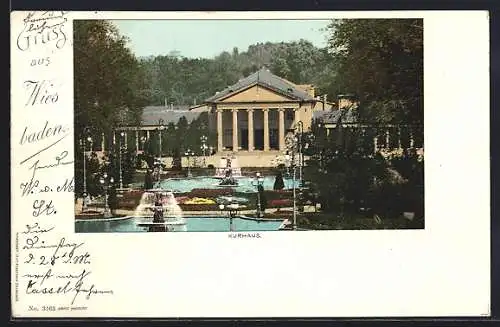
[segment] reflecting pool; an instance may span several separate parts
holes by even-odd
[[[195,177],[191,178],[170,178],[161,181],[159,187],[163,189],[171,190],[175,193],[182,193],[189,192],[193,189],[198,188],[208,189],[219,188],[225,188],[230,187],[239,192],[256,192],[256,187],[254,184],[254,178],[250,177],[245,177],[237,178],[238,184],[237,186],[219,186],[220,180],[212,177]],[[275,180],[275,176],[265,176],[263,179],[263,186],[265,190],[272,190],[274,185]],[[288,178],[284,178],[285,189],[289,189],[293,188],[293,180]],[[299,187],[300,182],[297,179],[294,186]],[[154,185],[156,189],[159,185]]]
[[[142,218],[132,216],[121,219],[99,220],[76,220],[75,225],[75,232],[79,233],[126,232],[147,232],[147,227],[138,226],[139,222],[143,221]],[[225,217],[184,217],[186,221],[187,232],[229,232],[229,219]],[[279,230],[283,222],[282,220],[262,221],[249,219],[235,218],[233,220],[234,231],[238,232],[249,231],[275,231]],[[173,227],[173,231],[181,231],[180,226],[170,226],[169,228]]]

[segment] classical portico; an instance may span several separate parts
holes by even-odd
[[[232,151],[230,152],[246,151],[250,152],[259,151],[269,152],[274,151],[284,151],[286,131],[294,127],[296,122],[302,121],[305,130],[310,127],[315,100],[312,88],[308,89],[304,86],[296,85],[272,74],[266,69],[262,69],[205,101],[211,108],[211,113],[215,116],[213,128],[217,131],[217,148],[218,152]]]
[[[242,106],[238,106],[238,108],[216,109],[217,121],[218,151],[223,151],[227,150],[236,151],[259,151],[284,150],[285,144],[285,131],[291,128],[298,119],[297,110],[293,108],[273,108],[254,106],[256,107],[246,108]]]

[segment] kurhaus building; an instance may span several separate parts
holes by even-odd
[[[209,111],[209,124],[211,129],[216,130],[217,136],[217,152],[221,154],[228,151],[233,152],[260,152],[285,151],[285,136],[288,130],[293,129],[298,121],[302,122],[304,132],[310,128],[314,110],[331,110],[332,104],[326,102],[326,98],[315,97],[313,85],[298,85],[272,74],[268,69],[263,68],[258,71],[217,93],[205,101]]]

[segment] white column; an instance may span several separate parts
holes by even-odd
[[[122,142],[124,142],[124,148],[127,149],[128,147],[128,138],[126,130],[125,132],[124,130],[124,134]]]
[[[150,137],[150,130],[147,130],[146,133],[147,140],[149,141]]]
[[[413,130],[410,126],[410,148],[413,148],[414,146],[414,141]]]
[[[295,108],[293,109],[294,113],[294,118],[293,123],[295,126],[297,122],[300,121],[300,115],[299,108]]]
[[[284,114],[284,110],[285,109],[282,108],[278,109],[279,115],[279,150],[282,151],[285,149],[285,129]]]
[[[218,143],[217,148],[219,152],[223,151],[223,128],[222,111],[219,109],[218,108],[216,112],[217,114],[217,137]]]
[[[254,149],[254,133],[253,114],[253,109],[248,109],[248,151],[253,151]]]
[[[105,135],[106,134],[102,133],[101,146],[101,151],[105,151]]]
[[[386,148],[390,148],[390,134],[389,129],[390,128],[386,129],[386,133],[385,133],[386,138],[385,142],[386,140]]]
[[[268,113],[269,115],[268,108],[265,108],[263,109],[264,131],[264,151],[269,151],[269,120]]]
[[[137,129],[135,132],[135,140],[136,152],[140,151],[139,150],[139,133]]]
[[[376,135],[374,138],[373,144],[374,142],[374,153],[376,154],[378,152],[377,141],[378,143],[378,138]]]
[[[116,144],[116,133],[117,132],[113,131],[113,148]]]
[[[401,126],[398,126],[398,149],[401,149],[402,148],[401,139]]]
[[[237,113],[238,113],[237,109],[232,109],[232,116],[233,120],[232,127],[232,138],[233,150],[234,152],[238,151],[238,128]]]

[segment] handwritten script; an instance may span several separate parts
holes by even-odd
[[[41,148],[33,151],[35,152],[21,160],[20,165],[27,168],[30,173],[30,179],[20,182],[21,197],[34,196],[38,196],[44,193],[74,192],[74,177],[65,177],[61,180],[57,178],[51,178],[49,183],[42,184],[39,179],[37,174],[40,170],[50,172],[52,176],[62,176],[54,171],[74,163],[67,150],[62,149],[57,149],[57,145],[69,135],[68,128],[58,124],[52,124],[47,120],[42,128],[34,129],[29,126],[25,127],[19,141],[19,145],[22,146],[28,144],[37,146],[39,143]],[[37,198],[33,200],[33,217],[56,215],[57,211],[54,200]],[[50,153],[52,150],[52,154],[48,155],[50,159],[43,159],[39,158],[41,154],[46,152]]]
[[[64,29],[65,24],[67,21],[66,12],[62,11],[42,11],[40,12],[30,12],[24,19],[24,27],[17,37],[17,48],[22,51],[27,51],[34,47],[42,45],[53,45],[57,49],[62,49],[65,45],[67,41],[67,33]]]
[[[113,295],[113,290],[95,284],[92,280],[92,256],[85,248],[85,243],[72,241],[64,237],[59,238],[54,242],[47,241],[53,233],[55,226],[51,225],[43,225],[38,222],[26,225],[24,230],[16,235],[16,245],[19,255],[16,264],[22,264],[25,272],[16,279],[16,299],[20,292],[30,296],[41,297],[60,296],[67,299],[67,304],[73,306],[82,301],[88,300],[95,296]],[[31,305],[30,311],[44,310]],[[38,300],[33,303],[40,303]]]
[[[17,215],[13,218],[15,245],[13,256],[14,266],[15,302],[28,305],[24,308],[32,312],[45,311],[86,310],[88,301],[94,298],[112,296],[114,290],[96,282],[97,275],[92,268],[94,257],[84,242],[77,240],[72,231],[63,232],[56,223],[66,214],[73,223],[72,211],[64,214],[59,201],[73,201],[73,196],[61,196],[73,193],[75,188],[74,169],[74,153],[72,145],[72,122],[67,122],[65,113],[69,108],[60,104],[67,101],[64,89],[72,79],[60,71],[71,68],[62,64],[68,54],[66,48],[72,37],[68,24],[68,13],[63,11],[31,11],[23,14],[17,22],[13,43],[17,59],[12,68],[14,74],[23,74],[16,82],[19,92],[14,93],[12,124],[21,127],[12,139],[15,157],[12,167],[17,186],[12,195],[16,202]]]

